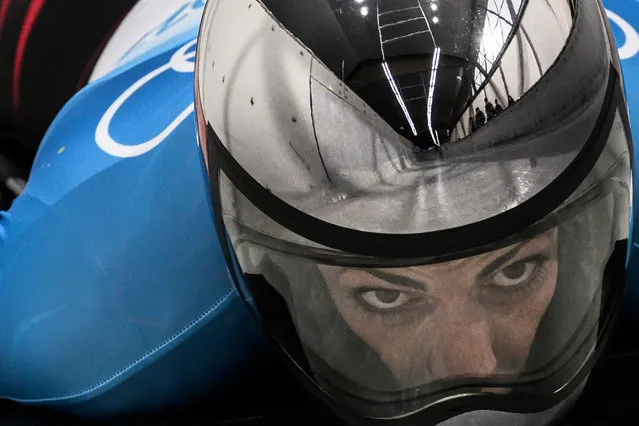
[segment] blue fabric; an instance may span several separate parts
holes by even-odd
[[[631,126],[635,142],[639,140],[639,15],[639,2],[635,0],[603,0],[604,5],[609,14],[612,30],[620,51],[620,55],[630,117]],[[639,228],[639,224],[636,220],[637,210],[637,198],[635,193],[633,222],[631,226],[633,230],[633,245],[630,258],[629,283],[626,300],[626,309],[639,320]],[[635,159],[635,171],[639,165],[638,148],[637,143],[634,143]]]
[[[87,415],[108,415],[139,409],[158,408],[218,389],[253,361],[251,355],[263,344],[257,327],[233,287],[216,235],[208,198],[208,185],[196,140],[194,114],[190,114],[154,148],[141,155],[124,159],[105,152],[95,141],[98,124],[114,101],[132,85],[169,63],[183,43],[196,37],[196,30],[155,50],[154,54],[85,88],[66,105],[49,129],[38,152],[27,188],[0,222],[0,396],[28,404],[49,405]],[[124,147],[151,139],[160,133],[193,102],[193,73],[168,69],[139,88],[117,111],[108,125],[111,137]],[[187,54],[195,50],[192,42]]]

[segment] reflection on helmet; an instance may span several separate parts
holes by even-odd
[[[401,424],[546,424],[559,415],[578,395],[607,334],[625,276],[630,197],[632,181],[627,116],[602,10],[596,2],[516,0],[461,3],[418,0],[217,1],[208,2],[201,28],[196,69],[196,107],[200,140],[207,164],[218,228],[236,283],[278,343],[311,381],[319,396],[356,424],[383,418]]]

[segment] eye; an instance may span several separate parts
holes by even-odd
[[[409,301],[409,297],[406,293],[396,290],[378,289],[376,290],[369,290],[361,293],[360,297],[365,303],[376,309],[383,310],[392,309],[402,305]]]
[[[494,276],[494,284],[501,287],[514,287],[522,284],[528,281],[537,268],[539,262],[529,260],[527,261],[523,261],[512,264],[498,271]]]

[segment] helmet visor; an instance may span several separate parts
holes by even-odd
[[[454,395],[547,396],[573,382],[595,351],[601,331],[609,319],[618,288],[622,284],[627,242],[630,166],[624,127],[618,113],[606,146],[589,177],[567,201],[523,232],[470,253],[455,253],[443,261],[433,258],[391,260],[350,254],[307,241],[301,235],[294,238],[256,208],[221,172],[219,176],[222,217],[232,255],[239,263],[238,280],[276,340],[305,367],[310,377],[336,400],[370,417],[388,418],[408,415]]]

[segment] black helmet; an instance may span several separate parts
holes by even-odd
[[[196,109],[199,138],[211,186],[211,199],[219,237],[237,288],[310,391],[353,424],[544,425],[556,419],[579,394],[608,336],[624,285],[629,251],[629,222],[633,194],[631,138],[616,54],[600,1],[548,1],[308,0],[209,0],[200,30],[196,63]],[[498,99],[505,109],[478,129],[468,128],[473,109],[484,105],[484,99]],[[439,147],[424,153],[412,149],[425,144]]]

